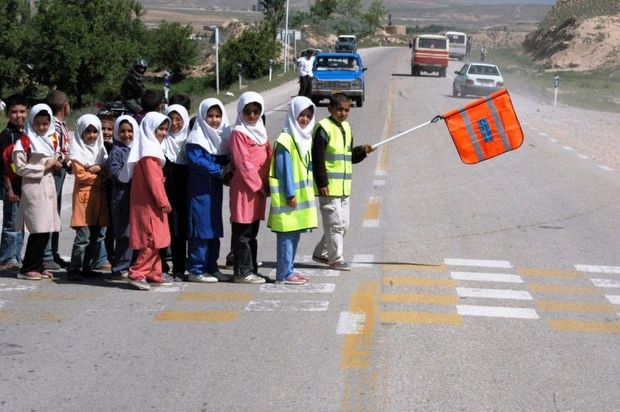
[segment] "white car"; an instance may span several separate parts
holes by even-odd
[[[504,80],[497,65],[482,63],[467,63],[459,71],[455,71],[456,76],[453,82],[453,97],[470,95],[485,96],[504,88]]]

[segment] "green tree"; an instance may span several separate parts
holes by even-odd
[[[37,4],[38,9],[31,21],[25,53],[25,58],[30,68],[29,75],[33,81],[46,86],[59,88],[75,98],[78,107],[83,104],[85,95],[92,93],[102,84],[106,82],[116,83],[119,89],[123,77],[134,61],[143,52],[146,30],[140,18],[143,12],[140,2],[133,0],[40,0]]]
[[[183,76],[183,72],[195,64],[198,56],[198,50],[196,42],[190,38],[192,31],[191,25],[184,26],[177,22],[171,23],[163,21],[158,28],[151,32],[149,36],[151,47],[151,63],[158,65],[162,68],[168,69],[171,73],[173,81],[180,80]]]
[[[335,11],[338,4],[338,0],[316,0],[315,5],[311,6],[310,10],[311,14],[312,14],[324,19],[331,17]]]
[[[30,14],[29,4],[28,0],[0,0],[0,93],[4,87],[14,87],[19,85],[24,80],[22,66],[23,47],[26,31],[26,27]]]
[[[258,0],[264,9],[264,19],[262,23],[265,30],[267,30],[274,38],[277,33],[281,23],[285,17],[286,9],[286,0]]]
[[[365,21],[370,27],[373,31],[380,26],[381,26],[386,15],[387,11],[384,5],[382,0],[373,0],[366,13],[364,16]]]

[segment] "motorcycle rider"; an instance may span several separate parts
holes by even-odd
[[[145,87],[143,83],[143,77],[148,65],[145,59],[140,58],[135,62],[133,67],[129,72],[123,82],[121,88],[121,94],[124,105],[130,110],[135,113],[139,113],[143,110],[139,102],[141,97],[145,91]]]

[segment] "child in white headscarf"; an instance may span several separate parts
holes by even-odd
[[[106,164],[106,168],[112,182],[111,189],[112,229],[115,241],[114,254],[112,262],[112,279],[126,279],[131,262],[133,252],[129,245],[130,188],[132,184],[120,180],[120,176],[126,166],[130,150],[133,142],[138,140],[139,127],[133,116],[124,115],[115,120],[114,127],[114,144]]]
[[[313,184],[311,151],[315,106],[308,97],[298,96],[292,100],[282,132],[274,144],[274,155],[271,161],[269,178],[271,197],[271,203],[268,222],[268,226],[277,234],[277,253],[276,282],[281,283],[301,285],[307,283],[307,278],[302,274],[294,270],[294,262],[298,243],[302,232],[306,232],[317,227],[317,210]]]
[[[140,132],[132,145],[127,161],[126,167],[121,180],[126,182],[131,178],[129,246],[137,252],[136,258],[129,270],[129,283],[140,290],[150,290],[149,282],[160,285],[167,285],[172,283],[169,279],[163,277],[159,249],[167,247],[170,243],[170,235],[167,216],[172,210],[165,192],[163,169],[165,158],[162,148],[162,142],[167,136],[170,125],[170,119],[165,115],[155,112],[150,112],[145,115],[140,126]]]
[[[200,103],[197,119],[185,145],[189,174],[188,185],[189,205],[188,228],[188,257],[187,266],[190,281],[207,283],[221,281],[231,281],[231,277],[223,274],[219,271],[217,263],[220,251],[220,239],[223,235],[222,207],[223,199],[223,178],[225,167],[230,161],[230,153],[229,140],[231,132],[225,108],[219,99],[209,98]]]
[[[76,234],[73,245],[70,264],[67,269],[68,280],[81,281],[84,276],[93,276],[92,269],[96,264],[96,260],[99,256],[99,249],[102,245],[98,240],[102,228],[107,226],[109,220],[107,198],[104,186],[104,164],[108,157],[104,145],[101,122],[97,116],[90,114],[79,117],[74,137],[70,143],[70,152],[72,172],[75,178],[73,193],[73,206],[70,226],[75,230]]]
[[[43,262],[45,248],[51,233],[60,230],[60,220],[56,203],[56,188],[52,171],[58,171],[62,168],[59,138],[55,131],[52,109],[44,104],[38,104],[32,108],[25,127],[25,137],[20,138],[15,144],[12,155],[12,159],[16,174],[22,178],[22,189],[16,230],[27,230],[29,234],[25,253],[21,269],[17,277],[21,279],[36,280],[53,277],[52,273],[44,269]]]
[[[258,275],[257,252],[257,238],[260,220],[264,220],[266,204],[266,199],[268,195],[268,176],[271,151],[266,130],[261,117],[264,112],[264,100],[257,92],[247,92],[241,95],[237,107],[237,120],[230,137],[230,148],[234,173],[230,183],[230,203],[235,282],[244,283],[264,283],[266,279]]]
[[[185,279],[187,252],[186,246],[187,242],[188,219],[187,212],[187,182],[188,176],[185,152],[185,146],[189,131],[189,117],[187,109],[179,104],[172,104],[164,112],[170,119],[170,125],[168,136],[163,140],[162,146],[166,161],[164,168],[165,184],[166,192],[172,208],[172,212],[168,217],[171,240],[170,251],[173,267],[173,275],[176,281]],[[162,259],[163,272],[168,273],[171,269],[166,261],[167,249],[162,249],[160,255]]]

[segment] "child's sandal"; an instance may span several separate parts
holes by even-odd
[[[42,280],[41,273],[34,271],[29,271],[31,272],[23,273],[18,273],[17,276],[18,279],[31,280]]]

